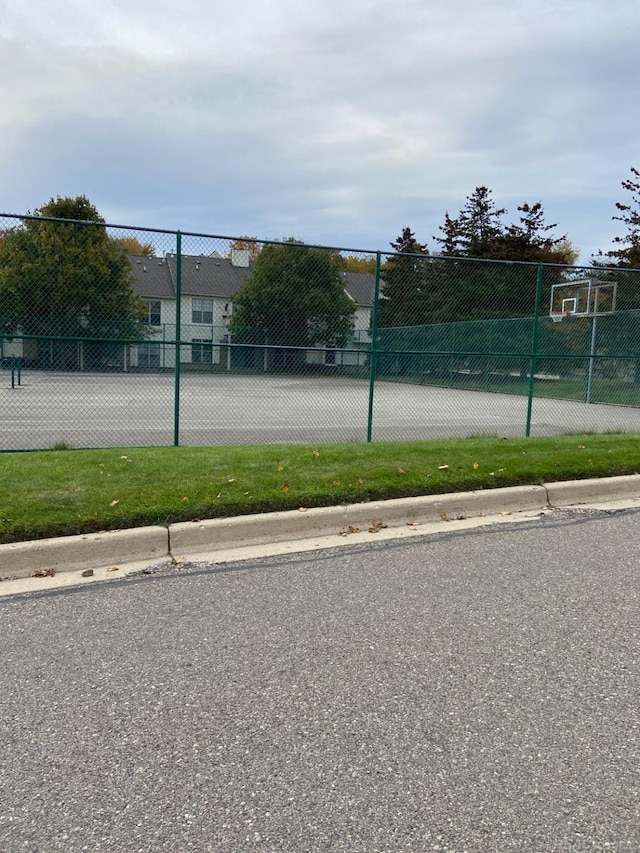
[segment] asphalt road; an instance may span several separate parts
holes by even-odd
[[[640,510],[613,513],[569,511],[518,524],[214,567],[186,565],[120,581],[5,599],[0,602],[0,851],[146,851],[367,851],[456,851],[637,851],[640,847],[640,738],[638,549]]]

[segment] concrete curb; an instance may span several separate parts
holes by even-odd
[[[0,545],[0,577],[28,577],[32,571],[51,570],[56,572],[95,569],[113,565],[144,561],[151,562],[168,556],[168,537],[166,528],[158,526],[147,527],[39,540]]]
[[[391,528],[405,526],[409,523],[428,523],[495,516],[585,504],[640,500],[640,475],[552,483],[542,486],[526,486],[400,499],[343,506],[306,509],[176,524],[166,527],[156,526],[0,545],[0,578],[25,578],[35,571],[69,572],[118,566],[122,568],[135,563],[155,563],[169,559],[238,548],[336,535],[377,526]]]
[[[259,515],[174,524],[169,527],[171,551],[173,555],[187,556],[232,547],[253,546],[265,541],[276,542],[337,534],[350,528],[367,528],[381,522],[389,528],[413,522],[431,522],[450,519],[494,515],[504,511],[516,512],[542,509],[548,505],[545,487],[539,486],[525,486],[498,489],[399,499],[361,504],[271,513]]]
[[[558,482],[546,484],[549,506],[553,507],[572,506],[582,504],[591,504],[604,501],[608,502],[640,498],[640,474],[620,476],[606,478]]]

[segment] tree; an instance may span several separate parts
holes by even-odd
[[[615,204],[618,213],[611,218],[615,221],[622,222],[626,227],[626,233],[613,239],[615,247],[606,252],[600,251],[593,261],[593,266],[610,268],[597,272],[597,280],[617,283],[616,304],[616,317],[610,319],[615,322],[615,334],[611,337],[617,352],[637,353],[639,335],[635,309],[640,308],[640,272],[636,272],[640,267],[640,170],[630,167],[632,177],[621,182],[622,188],[631,194],[628,203],[619,202]],[[640,360],[633,360],[635,382],[640,385]]]
[[[113,238],[112,239],[114,243],[123,247],[128,255],[137,255],[152,258],[156,255],[155,247],[149,242],[141,243],[136,236],[126,236]]]
[[[6,231],[0,247],[0,332],[6,335],[41,336],[48,339],[91,338],[142,338],[145,328],[138,323],[144,315],[144,305],[132,288],[132,273],[125,248],[109,237],[97,209],[83,196],[52,199],[33,213],[36,218],[25,218],[21,224]],[[99,362],[113,348],[96,343],[87,349],[89,361]],[[75,342],[58,349],[57,364],[71,366],[69,353],[78,351]],[[45,217],[76,222],[51,221]]]
[[[376,268],[376,257],[373,255],[344,255],[340,253],[336,253],[334,259],[340,270],[351,272],[375,274]]]
[[[462,236],[460,228],[459,220],[450,217],[449,212],[445,211],[445,225],[439,226],[439,230],[443,233],[443,237],[434,236],[434,239],[441,244],[442,248],[440,254],[447,256],[461,257],[464,253],[462,245]]]
[[[521,215],[519,223],[509,225],[501,236],[497,237],[490,251],[490,257],[501,260],[522,261],[565,265],[574,263],[577,258],[577,253],[565,235],[553,237],[548,233],[557,227],[557,223],[545,224],[542,203],[539,201],[532,205],[524,203],[517,208]]]
[[[525,202],[517,208],[521,215],[518,223],[505,226],[501,219],[508,211],[504,208],[497,208],[491,197],[491,189],[479,185],[468,198],[458,217],[453,219],[446,211],[444,224],[438,228],[443,236],[434,238],[442,247],[440,254],[447,256],[499,260],[539,262],[554,264],[573,264],[577,258],[577,253],[565,235],[558,237],[551,236],[550,232],[557,227],[557,223],[546,224],[542,203],[538,201],[531,205]]]
[[[337,346],[344,345],[353,329],[354,304],[345,293],[340,272],[326,251],[303,246],[296,241],[289,240],[283,243],[266,245],[259,254],[253,271],[243,286],[235,295],[231,331],[235,342],[259,343],[281,348],[302,348],[278,350],[272,359],[273,367],[301,369],[307,360],[303,349],[314,345]]]
[[[544,277],[545,300],[550,293],[551,285],[563,276],[557,266],[575,263],[577,253],[565,235],[555,238],[551,233],[557,224],[546,224],[541,201],[532,204],[524,203],[517,208],[520,215],[518,223],[504,225],[503,218],[507,212],[505,208],[497,208],[487,187],[479,185],[468,198],[457,219],[446,213],[444,223],[440,228],[442,236],[435,238],[442,247],[441,254],[452,258],[442,266],[439,289],[441,299],[432,312],[432,322],[453,320],[527,316],[533,314],[535,306],[536,268],[517,264],[522,262],[547,264]],[[489,260],[512,262],[513,266],[486,264]]]
[[[445,237],[433,237],[442,245],[444,254],[462,257],[487,258],[491,256],[491,252],[496,240],[504,234],[504,228],[499,218],[506,213],[506,209],[496,207],[491,195],[491,190],[485,186],[478,186],[468,198],[457,219],[451,218],[447,212],[445,216],[445,225],[439,227]]]
[[[242,235],[242,236],[234,240],[230,244],[230,250],[247,250],[249,253],[249,258],[250,262],[255,262],[257,259],[261,251],[261,244],[256,237],[251,237],[247,235]]]
[[[381,277],[383,281],[382,298],[379,305],[378,322],[379,327],[394,327],[418,325],[429,322],[427,307],[427,270],[424,259],[428,254],[427,246],[416,240],[414,232],[406,226],[399,237],[390,244],[395,252],[384,265],[381,271]]]
[[[622,236],[616,236],[613,241],[617,248],[604,252],[600,251],[598,257],[610,266],[617,266],[625,268],[640,268],[640,172],[637,168],[631,167],[632,178],[622,181],[622,187],[632,195],[629,203],[616,202],[616,207],[620,214],[612,216],[612,220],[623,222],[627,229],[627,233]]]

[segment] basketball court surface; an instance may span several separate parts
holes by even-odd
[[[184,445],[226,445],[366,441],[369,398],[368,381],[342,377],[316,377],[248,376],[182,373],[179,400],[179,444]],[[9,371],[0,371],[0,398],[3,414],[0,424],[0,450],[44,449],[63,442],[75,448],[158,446],[174,444],[174,376],[166,375],[23,372],[21,385],[12,389]],[[373,401],[372,440],[413,440],[484,435],[525,436],[528,400],[523,396],[377,381]],[[640,432],[640,409],[535,397],[532,408],[531,435],[542,436],[585,431],[615,431]]]

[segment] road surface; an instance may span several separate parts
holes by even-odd
[[[213,567],[188,565],[118,581],[0,600],[3,652],[0,662],[0,851],[17,851],[181,851],[317,851],[490,853],[494,851],[637,851],[640,847],[640,732],[638,674],[640,623],[638,571],[639,511],[601,512],[561,511],[534,521]]]

